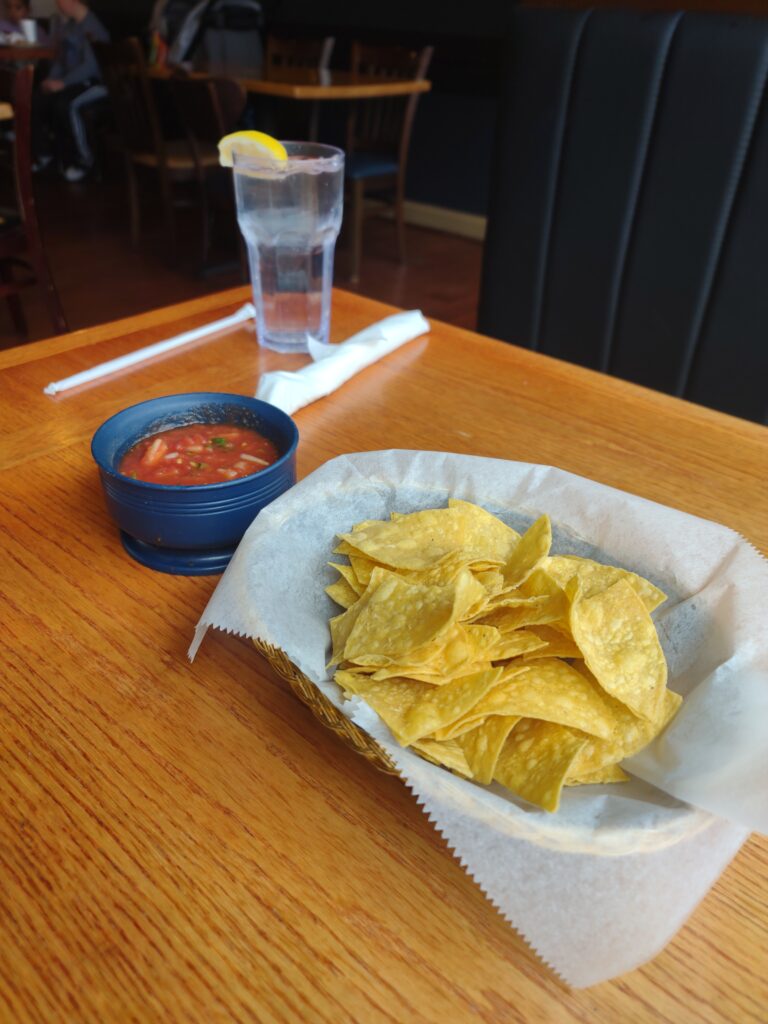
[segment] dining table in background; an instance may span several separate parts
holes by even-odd
[[[186,658],[193,629],[217,580],[157,574],[130,560],[106,511],[88,443],[98,424],[124,406],[159,395],[198,390],[253,394],[262,371],[300,366],[306,358],[260,350],[250,325],[52,398],[41,390],[49,382],[234,311],[248,296],[237,289],[0,353],[0,586],[3,603],[3,651],[0,667],[0,904],[5,939],[0,946],[0,1018],[15,1022],[332,1022],[538,1022],[742,1024],[765,1021],[768,839],[751,837],[676,937],[649,965],[583,992],[566,988],[480,893],[399,779],[378,772],[325,729],[244,639],[211,631],[193,665]],[[340,453],[387,448],[439,450],[550,464],[729,525],[765,552],[768,548],[767,429],[437,322],[430,333],[400,348],[326,398],[297,412],[299,477]],[[388,306],[336,291],[331,335],[338,341],[391,312]]]
[[[0,44],[0,62],[29,63],[53,59],[55,55],[55,49],[49,45],[32,43],[18,43],[16,44]]]
[[[248,93],[300,101],[335,101],[383,98],[404,96],[431,91],[431,82],[426,79],[400,79],[358,74],[342,70],[324,70],[289,67],[271,70],[268,76],[250,76],[231,75],[217,72],[194,71],[189,73],[190,77],[205,78],[211,76],[232,78]],[[164,67],[154,67],[149,70],[149,77],[162,80],[172,77],[172,70]]]

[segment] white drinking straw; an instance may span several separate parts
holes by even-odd
[[[85,370],[59,381],[48,384],[43,390],[45,394],[54,395],[60,392],[92,381],[168,352],[213,333],[224,331],[255,317],[255,309],[252,303],[246,303],[241,309],[229,316],[201,326],[166,340],[145,347]]]

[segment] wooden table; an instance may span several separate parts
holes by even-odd
[[[26,43],[0,45],[0,62],[35,62],[45,60],[52,60],[55,55],[55,49],[48,44]]]
[[[0,900],[4,937],[0,950],[0,1020],[12,1022],[405,1022],[643,1022],[765,1022],[768,1003],[765,888],[768,841],[752,837],[672,943],[648,966],[587,991],[571,992],[543,965],[468,879],[400,781],[376,771],[326,732],[244,640],[211,633],[193,665],[185,658],[190,635],[216,579],[156,575],[129,560],[105,511],[88,441],[100,421],[131,402],[195,388],[253,393],[259,372],[304,361],[260,350],[245,329],[97,384],[50,399],[41,392],[47,382],[232,311],[247,294],[239,290],[0,353],[0,522],[3,654],[0,664]],[[437,449],[549,463],[728,524],[765,550],[768,545],[768,432],[763,428],[437,323],[431,335],[405,346],[325,400],[298,411],[300,476],[342,451],[395,447]],[[343,338],[391,310],[342,291],[335,296],[333,334]]]
[[[347,71],[321,71],[309,69],[290,68],[283,70],[272,70],[268,77],[233,77],[247,92],[286,99],[308,101],[350,100],[395,97],[427,92],[431,89],[431,81],[424,79],[386,79],[375,76],[357,75]],[[152,68],[149,73],[151,77],[162,80],[171,77],[172,72],[165,68]],[[193,72],[191,77],[208,78],[207,72]]]

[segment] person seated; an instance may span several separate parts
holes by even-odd
[[[88,173],[94,161],[82,114],[85,107],[108,95],[102,82],[100,69],[90,42],[107,42],[110,35],[97,17],[82,0],[55,0],[62,19],[52,35],[56,52],[47,77],[42,82],[33,107],[33,147],[36,171],[48,165],[56,158],[65,179],[72,182],[79,181]]]
[[[0,10],[0,34],[6,37],[25,38],[21,26],[21,21],[30,18],[29,5],[25,0],[3,0]]]
[[[2,0],[0,7],[0,36],[21,40],[27,38],[22,28],[22,22],[32,19],[29,0]],[[38,23],[34,42],[42,43],[46,42],[45,33]]]

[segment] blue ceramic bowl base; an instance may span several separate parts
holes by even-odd
[[[94,434],[90,448],[98,466],[107,508],[120,530],[124,548],[132,558],[150,569],[177,575],[213,575],[224,571],[240,540],[260,511],[296,483],[296,450],[299,438],[296,424],[281,409],[249,396],[211,392],[196,392],[150,399],[127,408],[107,419]],[[136,442],[161,430],[200,422],[243,425],[257,430],[275,444],[280,456],[271,466],[241,478],[198,486],[164,485],[137,480],[119,473],[121,458]]]
[[[128,554],[139,563],[153,570],[175,575],[184,575],[195,576],[219,574],[223,572],[236,550],[236,546],[212,550],[197,550],[164,548],[153,546],[130,536],[124,531],[119,531],[123,546]]]

